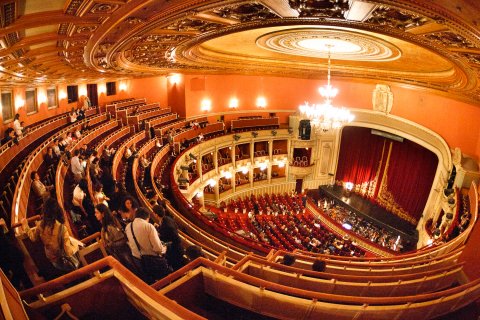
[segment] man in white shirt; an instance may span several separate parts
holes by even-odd
[[[78,182],[85,176],[84,169],[79,158],[79,151],[78,149],[74,151],[74,155],[71,159],[71,170],[74,176],[75,183],[76,182]]]
[[[155,275],[150,271],[156,269],[155,266],[150,266],[149,270],[145,270],[145,266],[141,263],[141,256],[164,256],[167,248],[161,242],[157,231],[153,225],[149,223],[150,213],[147,209],[141,207],[136,210],[134,220],[126,226],[125,231],[132,254],[134,258],[134,262],[139,270],[142,270],[145,275],[145,281],[152,282],[166,276],[171,270],[167,269],[166,259],[162,258],[165,260],[165,266],[157,268]]]
[[[16,136],[18,137],[22,137],[24,128],[22,127],[22,123],[19,118],[21,117],[19,116],[21,115],[17,114],[15,115],[15,119],[13,123],[13,127],[15,131]]]

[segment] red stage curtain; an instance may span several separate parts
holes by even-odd
[[[433,181],[438,164],[438,158],[434,153],[419,145],[406,139],[402,142],[391,142],[392,146],[390,156],[386,168],[386,175],[380,188],[378,199],[379,204],[386,207],[390,211],[413,224],[417,223],[422,214],[432,186]]]
[[[353,127],[345,127],[342,132],[340,151],[336,174],[336,182],[343,185],[347,182],[352,182],[354,185],[354,191],[366,197],[373,197],[377,182],[380,170],[385,140],[384,138],[371,134],[371,128]]]

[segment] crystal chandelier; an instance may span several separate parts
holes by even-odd
[[[338,94],[338,89],[333,87],[330,83],[331,77],[331,50],[333,46],[330,44],[325,46],[328,48],[328,64],[327,85],[320,87],[319,90],[320,95],[326,100],[321,104],[310,104],[306,102],[299,107],[300,114],[302,118],[310,120],[310,124],[315,130],[324,132],[333,129],[341,128],[345,124],[353,121],[354,117],[349,110],[343,107],[339,108],[332,105],[332,100]]]

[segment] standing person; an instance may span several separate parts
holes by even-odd
[[[142,207],[137,209],[135,218],[132,222],[128,224],[125,230],[128,239],[128,243],[134,258],[134,262],[139,269],[142,270],[145,276],[144,279],[147,283],[153,283],[154,281],[162,278],[172,271],[168,265],[164,256],[166,252],[166,248],[160,241],[157,231],[153,225],[149,223],[150,214],[148,210]]]
[[[74,155],[70,160],[71,166],[71,170],[74,176],[74,179],[77,183],[85,177],[85,172],[80,160],[80,152],[77,148],[72,155]]]
[[[173,270],[177,270],[184,265],[184,260],[183,258],[184,252],[178,232],[177,226],[173,218],[167,215],[166,214],[164,208],[158,205],[154,205],[152,209],[159,219],[157,231],[159,232],[160,239],[167,244],[168,249],[166,255],[167,260],[170,266],[172,266]]]
[[[17,113],[14,118],[13,124],[13,128],[17,137],[22,137],[23,135],[23,129],[22,123],[20,120],[20,115]]]
[[[127,242],[127,237],[119,224],[115,221],[109,208],[103,204],[98,204],[95,208],[95,216],[101,225],[101,239],[105,247],[106,251],[133,272],[137,273],[138,271],[135,267],[130,249]]]
[[[71,241],[71,235],[65,225],[64,216],[62,211],[56,199],[52,198],[48,198],[45,203],[43,216],[43,220],[37,221],[35,228],[30,228],[26,219],[22,219],[22,223],[23,229],[32,241],[36,241],[40,238],[44,245],[45,252],[46,256],[55,268],[62,273],[68,272],[73,270],[66,269],[62,261],[61,251],[63,250],[66,256],[70,258],[72,261],[76,261],[76,268],[79,266],[77,254],[79,249],[77,241]],[[61,242],[63,242],[63,248],[60,247]]]

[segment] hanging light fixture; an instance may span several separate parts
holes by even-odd
[[[327,44],[326,46],[328,50],[328,62],[327,85],[320,87],[319,90],[320,95],[326,100],[321,104],[310,104],[306,102],[299,107],[300,114],[302,118],[310,120],[311,125],[315,130],[324,132],[333,129],[341,128],[345,124],[353,121],[354,117],[349,110],[343,107],[339,108],[332,105],[333,98],[338,94],[338,89],[333,87],[330,82],[331,80],[331,50],[333,46],[332,44]]]

